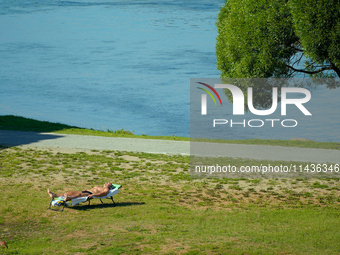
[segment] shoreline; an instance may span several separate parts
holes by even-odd
[[[111,131],[113,130],[104,131],[82,128],[59,123],[54,123],[46,121],[41,121],[23,117],[10,115],[3,116],[0,116],[0,130],[31,132],[43,133],[73,135],[83,135],[103,137],[117,137],[126,138],[147,139],[173,141],[186,141],[222,143],[235,144],[262,145],[274,146],[293,147],[308,148],[329,149],[340,150],[340,143],[332,142],[320,142],[312,141],[302,138],[294,138],[290,140],[263,140],[259,139],[233,140],[226,140],[206,139],[202,138],[196,139],[192,139],[188,137],[164,136],[136,135],[133,132],[125,130],[119,130]]]

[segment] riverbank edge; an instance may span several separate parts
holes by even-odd
[[[258,139],[236,140],[222,140],[201,138],[197,139],[191,139],[188,137],[166,136],[154,136],[142,134],[143,135],[135,135],[133,131],[128,131],[123,129],[119,130],[106,130],[108,131],[90,129],[68,125],[66,124],[44,121],[13,115],[4,115],[0,117],[0,130],[23,131],[27,131],[43,133],[56,133],[63,134],[86,135],[94,136],[113,137],[148,139],[170,140],[175,141],[184,141],[207,142],[220,143],[241,144],[264,145],[278,146],[307,148],[330,149],[340,150],[340,143],[332,142],[324,142],[308,141],[303,139],[291,140],[266,140]]]

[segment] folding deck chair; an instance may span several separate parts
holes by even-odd
[[[51,206],[57,207],[61,207],[62,205],[62,210],[60,211],[63,211],[65,207],[69,206],[73,206],[78,204],[84,202],[88,201],[88,205],[90,205],[90,200],[95,199],[101,199],[99,200],[103,203],[105,203],[101,200],[105,198],[111,199],[115,207],[116,205],[116,204],[113,199],[113,196],[118,193],[119,193],[119,190],[122,186],[123,185],[113,184],[113,187],[107,195],[103,197],[98,197],[94,196],[91,198],[85,197],[81,197],[73,199],[69,201],[64,201],[65,197],[61,196],[62,197],[58,197],[52,198],[48,209],[55,210],[56,212],[56,210],[51,208]]]

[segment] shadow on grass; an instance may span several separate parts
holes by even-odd
[[[58,123],[52,123],[45,121],[40,121],[32,119],[16,116],[9,115],[5,116],[0,116],[0,143],[2,146],[8,146],[8,147],[28,144],[44,140],[48,140],[57,139],[64,136],[58,135],[46,134],[42,134],[39,132],[54,132],[67,129],[74,128],[75,127]]]
[[[23,145],[38,142],[44,140],[51,140],[60,138],[64,137],[62,135],[42,134],[34,132],[13,131],[0,130],[0,149],[8,147]]]
[[[72,207],[68,207],[67,209],[72,209],[76,210],[85,211],[89,210],[107,208],[121,207],[132,206],[143,205],[146,203],[144,202],[116,202],[116,204],[109,203],[99,204],[84,205],[80,205]]]

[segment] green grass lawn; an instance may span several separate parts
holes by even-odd
[[[0,239],[7,242],[9,249],[0,249],[0,254],[208,254],[339,254],[340,248],[339,238],[340,224],[340,183],[338,179],[192,179],[189,173],[189,156],[174,156],[140,153],[105,151],[95,151],[66,153],[61,151],[23,149],[13,147],[0,149],[0,184],[2,188],[0,210]],[[84,204],[67,208],[62,212],[47,210],[50,200],[46,191],[48,187],[55,192],[86,189],[102,184],[108,181],[123,185],[118,195],[114,196],[117,206],[113,207],[110,200],[103,204],[98,200],[92,200],[91,205]]]

